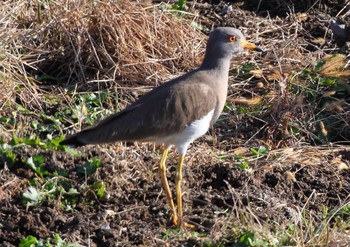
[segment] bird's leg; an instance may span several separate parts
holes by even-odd
[[[169,148],[167,147],[166,147],[163,152],[160,163],[159,167],[159,171],[161,179],[166,195],[168,203],[171,209],[172,217],[172,221],[173,225],[178,225],[178,219],[175,207],[170,189],[166,175],[166,164],[165,164]]]
[[[176,169],[176,174],[175,183],[176,189],[177,207],[177,215],[179,219],[177,226],[180,228],[183,228],[183,221],[182,202],[182,192],[181,188],[182,176],[182,168],[184,159],[184,155],[180,155]]]
[[[183,222],[183,216],[182,199],[182,195],[181,184],[183,176],[182,174],[182,170],[184,158],[184,155],[180,155],[177,166],[176,170],[176,174],[175,183],[176,188],[177,208],[177,214],[179,221],[178,219],[177,227],[179,227],[181,229],[185,228],[183,227],[190,229],[194,229],[195,227],[196,226]]]

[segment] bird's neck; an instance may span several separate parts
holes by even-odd
[[[208,56],[208,54],[206,54],[206,55],[201,66],[200,65],[200,69],[205,70],[210,70],[213,72],[212,73],[223,76],[228,77],[229,70],[230,64],[230,57],[221,56],[220,57],[218,53],[216,56]]]

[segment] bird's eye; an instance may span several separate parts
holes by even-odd
[[[236,37],[234,36],[229,36],[228,39],[228,41],[232,43],[235,42],[236,42]]]

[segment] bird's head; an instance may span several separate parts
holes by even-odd
[[[230,57],[230,58],[235,55],[243,52],[246,50],[252,50],[262,52],[264,51],[261,48],[252,43],[246,41],[244,36],[240,30],[230,27],[218,27],[211,32],[209,38],[207,46],[207,51],[209,48],[209,53],[213,55],[215,54],[219,56]]]

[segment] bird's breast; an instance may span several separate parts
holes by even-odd
[[[205,134],[208,130],[214,114],[215,109],[213,109],[201,118],[193,121],[189,124],[184,127],[181,131],[168,135],[160,137],[155,137],[149,138],[157,144],[164,144],[167,146],[174,145],[180,154],[184,154],[187,150],[188,146],[192,142]]]

